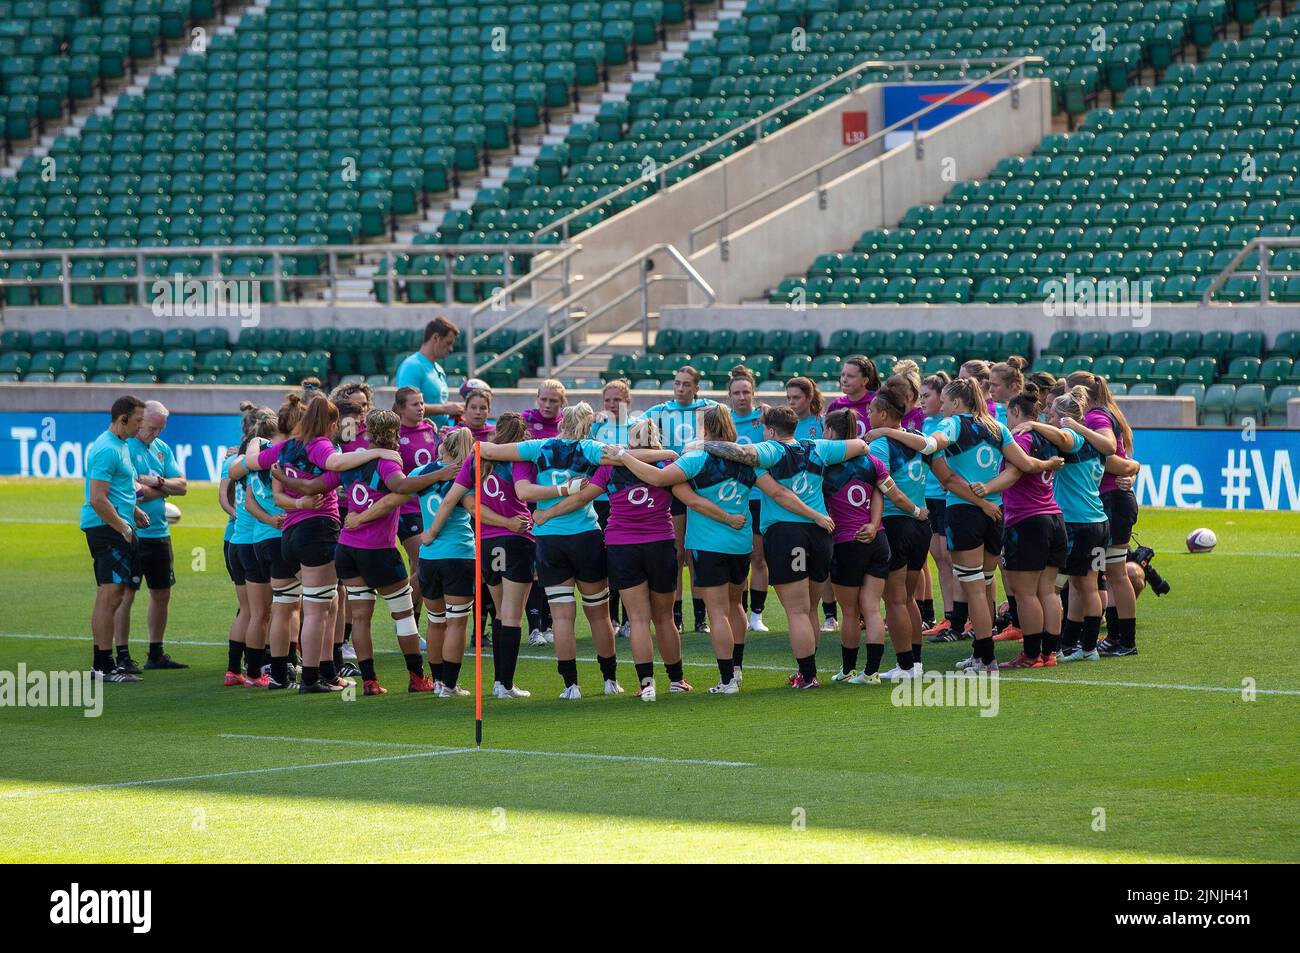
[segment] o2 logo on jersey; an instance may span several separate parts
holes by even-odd
[[[865,437],[869,430],[868,423],[859,415],[857,422],[858,437],[860,439]]]
[[[499,480],[495,474],[490,474],[487,478],[482,481],[482,489],[483,495],[487,498],[503,501],[505,500],[505,495],[503,489]]]
[[[790,489],[797,495],[801,497],[807,495],[810,485],[809,479],[807,473],[801,473],[792,480]]]
[[[865,485],[854,483],[849,486],[846,495],[847,499],[851,506],[858,508],[866,506],[870,500],[870,496],[867,491]]]
[[[730,479],[719,485],[717,497],[719,502],[732,502],[746,495],[738,482],[734,479]]]
[[[246,492],[243,483],[236,483],[234,495],[236,507],[243,507],[245,504],[245,496]]]
[[[991,447],[986,444],[982,444],[976,451],[976,461],[979,466],[985,469],[991,469],[996,463],[998,454]]]
[[[433,453],[427,448],[419,448],[413,453],[413,458],[417,466],[422,466],[430,464],[433,459]]]
[[[1099,484],[1104,475],[1104,465],[1099,461],[1093,461],[1089,466],[1094,482]]]
[[[359,510],[368,508],[371,502],[371,499],[368,487],[360,483],[354,483],[349,494],[349,501],[351,506]]]
[[[291,478],[297,479],[300,475],[298,471],[292,467],[287,465],[283,465],[282,468],[285,474]]]
[[[558,486],[564,483],[568,483],[572,478],[572,471],[566,470],[551,470],[552,486]]]
[[[924,478],[924,464],[919,460],[914,460],[907,465],[906,470],[908,478],[911,482],[921,482]]]
[[[636,506],[640,506],[644,505],[648,508],[653,508],[654,502],[651,496],[649,488],[645,486],[637,486],[627,493],[627,498],[628,502]]]
[[[1054,485],[1054,473],[1051,471],[1044,471],[1037,475],[1044,486],[1049,486],[1049,487]]]
[[[428,517],[432,520],[435,516],[442,502],[442,496],[436,493],[430,493],[425,497],[424,504]]]

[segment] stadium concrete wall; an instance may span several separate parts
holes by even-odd
[[[920,136],[920,148],[908,142],[835,178],[827,176],[822,190],[812,190],[810,182],[796,199],[745,226],[731,228],[725,245],[718,241],[692,254],[691,262],[716,291],[718,302],[732,304],[762,296],[785,275],[804,272],[818,254],[850,248],[867,228],[894,226],[913,206],[938,202],[959,181],[984,177],[1004,156],[1030,153],[1051,129],[1051,82],[1043,78],[1020,82],[1016,100],[1008,91],[977,105]],[[692,285],[689,300],[697,305],[706,301]]]

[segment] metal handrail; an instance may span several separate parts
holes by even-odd
[[[924,116],[968,92],[1005,74],[1009,76],[1012,91],[1019,80],[1021,66],[1046,63],[1040,56],[1021,57],[977,79],[969,81],[959,89],[848,147],[736,205],[701,223],[689,232],[688,250],[694,253],[696,236],[716,225],[720,226],[717,240],[721,241],[726,237],[728,221],[732,216],[745,210],[810,176],[816,176],[818,189],[821,185],[821,173],[827,168],[840,162],[849,156],[884,139],[888,134],[911,125],[914,134],[920,135],[919,120]],[[724,188],[724,202],[727,194]]]
[[[639,293],[641,300],[640,313],[617,332],[641,322],[643,345],[648,347],[649,331],[649,286],[659,280],[672,280],[695,283],[706,297],[706,306],[716,302],[716,294],[711,286],[678,249],[670,243],[656,243],[635,254],[547,308],[543,313],[543,324],[492,359],[477,367],[470,365],[471,376],[497,364],[522,350],[538,338],[542,338],[546,354],[551,354],[554,345],[582,329],[616,305]],[[572,306],[588,294],[606,285],[632,267],[640,267],[640,279],[637,286],[622,293],[576,322],[568,322],[553,338],[550,333],[552,318],[562,315],[567,316]],[[684,271],[683,277],[662,276],[646,277],[645,264],[654,254],[665,253]],[[497,326],[503,326],[537,305],[535,301]],[[543,362],[549,374],[555,374],[556,368],[549,357]],[[562,366],[566,367],[595,348],[590,346],[585,352],[570,359]]]
[[[373,276],[373,280],[387,282],[387,305],[395,304],[397,280],[424,284],[482,282],[482,276],[453,275],[450,262],[458,255],[495,254],[504,255],[504,279],[511,291],[533,280],[543,280],[544,267],[518,279],[512,277],[512,255],[539,255],[560,252],[559,260],[567,260],[573,249],[566,243],[537,244],[533,243],[441,245],[404,243],[377,243],[345,245],[241,245],[145,246],[51,249],[0,249],[0,261],[58,260],[61,264],[59,277],[12,278],[0,277],[0,287],[62,287],[63,306],[72,307],[71,292],[72,287],[134,285],[137,289],[137,305],[145,302],[145,288],[160,281],[171,282],[176,275],[149,275],[144,265],[147,258],[194,258],[211,260],[211,273],[186,279],[203,282],[226,281],[271,282],[274,304],[284,304],[285,288],[325,281],[329,284],[329,305],[338,303],[338,281],[347,277],[363,280],[367,277],[339,274],[339,258],[368,256],[383,261],[384,276]],[[116,277],[71,275],[71,265],[74,260],[85,259],[135,259],[135,275]],[[399,279],[395,266],[399,255],[441,255],[446,269],[444,276],[405,276]],[[226,274],[222,267],[222,257],[253,256],[271,259],[271,269],[266,275]],[[327,258],[328,270],[321,274],[284,274],[283,258]]]
[[[1286,236],[1271,237],[1257,237],[1249,241],[1215,277],[1201,297],[1201,304],[1205,306],[1216,304],[1228,304],[1232,302],[1216,302],[1212,300],[1215,292],[1233,277],[1257,275],[1261,305],[1273,304],[1269,297],[1269,280],[1274,277],[1278,278],[1300,276],[1300,271],[1269,269],[1272,247],[1300,247],[1300,237]],[[1241,269],[1240,265],[1252,251],[1259,251],[1257,268]]]
[[[495,290],[491,298],[471,308],[467,320],[467,356],[471,373],[474,371],[476,346],[502,328],[511,324],[524,314],[546,301],[557,293],[569,295],[570,271],[569,259],[583,247],[575,244],[564,247],[560,254],[551,257],[542,265],[510,283]],[[532,299],[522,307],[480,333],[476,333],[476,319],[484,310],[512,297],[515,291],[533,282],[542,280],[542,276],[558,265],[563,265],[558,285],[543,295]],[[514,355],[521,347],[514,346],[498,355],[499,359]],[[549,342],[545,342],[544,360],[550,364]],[[551,248],[563,246],[545,246]]]
[[[972,66],[1006,63],[1006,58],[968,58],[957,60],[869,60],[848,69],[808,90],[793,97],[755,118],[747,121],[710,141],[661,166],[656,166],[653,176],[644,176],[613,191],[558,219],[536,232],[539,236],[560,228],[564,240],[569,240],[569,223],[641,187],[651,178],[658,178],[660,191],[667,187],[667,173],[685,164],[724,143],[740,136],[752,129],[757,129],[755,143],[762,140],[762,124],[792,107],[864,72],[876,69],[904,69],[904,81],[910,79],[910,70],[935,67],[958,66],[964,70]],[[1046,63],[1041,57],[1018,57],[1013,63]]]

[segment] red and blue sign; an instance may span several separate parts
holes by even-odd
[[[961,82],[886,84],[882,92],[886,127],[905,120],[924,109],[963,89],[966,84]],[[918,122],[920,130],[928,130],[1005,91],[1009,84],[1004,81],[992,81],[967,90],[941,106],[920,117]]]

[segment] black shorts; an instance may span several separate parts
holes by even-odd
[[[576,535],[545,535],[536,537],[537,578],[542,587],[558,586],[572,580],[583,582],[598,582],[607,580],[608,576],[605,546],[601,530],[590,530]]]
[[[98,526],[85,529],[89,551],[92,556],[94,572],[97,585],[122,584],[138,588],[141,576],[139,538],[135,536],[130,543],[117,531],[107,526]]]
[[[1002,542],[1002,523],[987,516],[979,506],[964,503],[945,507],[946,537],[950,552],[961,552],[982,548],[992,555],[1000,554]]]
[[[611,504],[608,498],[593,500],[593,507],[596,513],[598,519],[598,523],[602,532],[606,529],[608,522],[610,512]]]
[[[648,582],[650,590],[657,593],[675,592],[679,577],[675,540],[659,540],[650,543],[618,544],[607,546],[607,560],[609,583],[616,590],[630,589]]]
[[[751,525],[753,534],[761,536],[759,529],[761,522],[761,499],[750,499],[749,506],[751,517]]]
[[[689,555],[691,560],[692,580],[692,590],[726,585],[737,586],[743,585],[749,572],[750,554],[739,554],[719,553],[697,550],[690,550]]]
[[[285,560],[282,543],[282,537],[270,537],[253,544],[259,562],[266,566],[269,579],[280,579],[284,580],[293,579],[297,573],[297,568]]]
[[[323,566],[333,562],[341,525],[330,517],[318,516],[297,523],[285,530],[281,539],[281,545],[284,562],[293,568],[295,575],[301,566],[314,567]]]
[[[674,495],[671,500],[670,508],[670,512],[673,517],[684,517],[687,513],[687,506]]]
[[[1060,514],[1039,514],[1027,518],[1005,529],[1001,564],[1005,570],[1013,572],[1037,572],[1053,567],[1059,570],[1066,565],[1068,543],[1065,524]]]
[[[503,579],[516,583],[531,583],[534,577],[535,563],[535,544],[533,540],[523,536],[509,535],[483,539],[483,576],[488,585],[498,585]]]
[[[763,548],[769,571],[769,581],[771,585],[785,584],[810,579],[816,583],[823,583],[830,574],[833,551],[832,539],[829,533],[812,523],[794,522],[778,522],[772,524],[763,535]]]
[[[419,511],[399,514],[397,529],[398,540],[404,544],[408,538],[422,534],[424,529],[422,515]]]
[[[170,536],[150,538],[146,537],[138,538],[140,578],[130,585],[133,590],[138,590],[142,582],[146,583],[149,589],[169,589],[175,585],[173,554]]]
[[[251,543],[230,544],[231,557],[239,562],[246,582],[256,584],[269,584],[271,576],[269,563],[265,562],[258,550],[257,544]]]
[[[1065,562],[1064,573],[1070,576],[1084,576],[1090,573],[1104,569],[1105,550],[1109,536],[1109,527],[1106,521],[1096,523],[1065,523],[1068,542],[1068,554]]]
[[[946,498],[930,498],[926,497],[925,502],[929,515],[929,524],[932,535],[946,536]]]
[[[237,544],[233,544],[226,539],[223,543],[223,556],[229,577],[236,586],[244,585],[247,581],[245,571],[238,554]]]
[[[882,523],[883,529],[889,540],[891,554],[889,568],[891,572],[905,568],[909,571],[919,571],[925,567],[929,554],[929,546],[931,535],[929,522],[902,515],[891,515],[883,518]]]
[[[420,558],[418,562],[418,572],[421,597],[426,600],[444,598],[448,596],[464,599],[473,598],[475,590],[475,561],[471,559],[441,559],[433,560]]]
[[[1115,489],[1100,495],[1109,525],[1109,545],[1113,547],[1127,547],[1132,537],[1132,530],[1138,519],[1139,509],[1135,494],[1132,490],[1123,490]]]
[[[885,580],[889,576],[891,556],[890,543],[884,531],[878,533],[871,543],[865,543],[855,539],[834,543],[830,576],[832,584],[844,587],[857,588],[863,585],[867,576]]]
[[[336,548],[335,563],[337,576],[341,581],[360,577],[367,587],[377,589],[386,588],[408,579],[406,564],[401,552],[395,547],[384,549],[363,549],[340,543]]]

